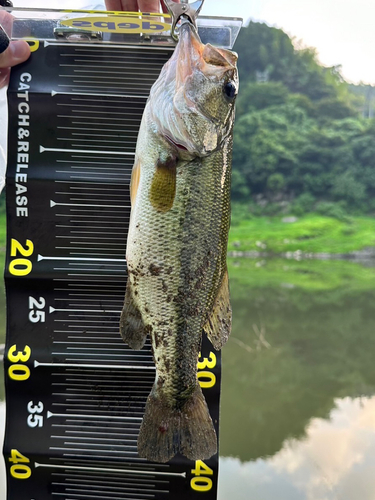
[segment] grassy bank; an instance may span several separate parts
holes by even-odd
[[[300,217],[296,222],[288,223],[282,221],[283,217],[278,216],[270,217],[265,216],[242,219],[233,216],[229,240],[229,251],[234,250],[246,251],[261,250],[276,253],[301,251],[308,252],[346,253],[368,247],[375,246],[375,218],[365,217],[352,217],[342,220],[315,214],[311,214]]]

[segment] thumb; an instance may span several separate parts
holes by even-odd
[[[11,42],[6,50],[0,54],[0,69],[14,66],[23,62],[27,60],[31,53],[29,45],[24,40],[20,40]],[[0,40],[1,44],[0,42],[0,51],[2,47],[6,47],[6,41]]]

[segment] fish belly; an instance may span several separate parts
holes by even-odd
[[[157,168],[143,168],[138,189],[136,201],[132,214],[127,246],[128,283],[123,316],[127,316],[131,304],[139,321],[138,333],[141,338],[137,345],[143,345],[146,335],[150,334],[157,374],[155,384],[148,401],[140,435],[139,446],[140,453],[151,460],[166,461],[178,451],[182,451],[186,456],[202,458],[213,455],[216,449],[216,437],[204,398],[197,380],[197,364],[201,343],[202,330],[209,317],[226,271],[226,256],[230,214],[230,180],[228,146],[208,157],[187,162],[180,161],[176,167],[175,194],[172,207],[167,211],[158,210],[151,201],[151,187]],[[181,421],[188,412],[191,423],[196,413],[196,425],[200,435],[207,433],[206,442],[203,447],[196,444],[199,438],[191,439],[192,428],[185,432],[190,436],[184,438]],[[164,419],[170,413],[170,419]],[[164,446],[159,441],[164,439]]]

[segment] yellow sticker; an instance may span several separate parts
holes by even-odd
[[[152,20],[130,17],[109,16],[107,17],[92,17],[74,18],[60,21],[60,25],[87,31],[97,31],[113,33],[127,33],[131,34],[140,33],[158,33],[170,30],[170,25],[157,20]]]
[[[29,45],[31,52],[33,52],[37,51],[40,45],[40,44],[39,40],[30,38],[25,38],[25,40]]]
[[[143,13],[131,11],[116,11],[94,10],[77,10],[65,9],[61,12],[76,14],[78,13],[89,14],[94,14],[96,15],[105,14],[107,18],[109,15],[113,15],[125,17],[129,17],[130,16],[139,18],[141,15],[150,17],[156,17],[160,18],[161,15],[165,18],[171,18],[170,14],[166,13],[160,14],[162,13],[158,12],[157,13],[151,12],[147,13],[145,12]]]

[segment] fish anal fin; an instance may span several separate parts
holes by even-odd
[[[222,282],[217,295],[211,312],[203,328],[208,338],[216,350],[220,350],[227,341],[230,335],[232,318],[232,311],[230,303],[229,290],[229,284],[228,271],[226,270],[224,274]]]
[[[143,347],[148,333],[147,328],[144,324],[140,311],[135,303],[132,291],[132,286],[130,280],[128,279],[125,296],[124,304],[120,319],[120,332],[123,339],[132,349],[139,350]]]
[[[134,205],[136,196],[138,189],[140,178],[140,174],[141,166],[140,161],[136,159],[132,170],[130,186],[130,193],[131,203],[133,207]]]
[[[158,211],[164,213],[168,211],[172,208],[174,202],[176,191],[176,171],[177,159],[172,157],[164,161],[159,160],[157,164],[150,188],[150,201],[153,207]]]
[[[210,414],[200,386],[198,384],[190,397],[180,409],[174,408],[170,406],[164,394],[154,386],[152,391],[148,398],[138,440],[138,453],[140,457],[155,462],[164,463],[170,460],[178,452],[182,454],[191,460],[201,460],[208,459],[217,452],[217,438]]]

